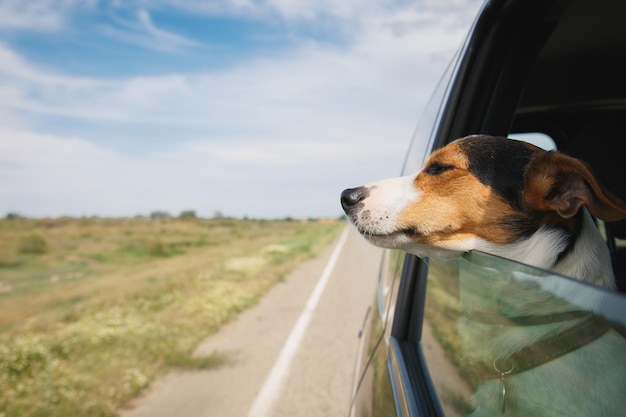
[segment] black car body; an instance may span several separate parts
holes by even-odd
[[[619,291],[606,291],[518,263],[480,253],[471,253],[446,261],[422,259],[396,251],[383,250],[375,306],[361,339],[367,352],[357,369],[357,381],[350,416],[425,416],[490,415],[479,402],[492,402],[497,415],[514,415],[514,405],[535,406],[535,415],[579,416],[598,415],[624,415],[626,347],[616,349],[617,353],[600,363],[588,364],[556,382],[537,381],[537,390],[526,393],[523,399],[498,364],[477,366],[483,339],[463,336],[464,302],[469,297],[484,297],[489,291],[490,303],[506,304],[508,296],[512,286],[530,300],[540,300],[539,313],[546,317],[565,310],[586,312],[622,336],[614,342],[623,346],[626,324],[626,249],[621,238],[626,238],[625,222],[598,223],[611,251]],[[626,163],[621,149],[626,140],[623,124],[626,118],[626,2],[619,0],[486,0],[466,39],[440,81],[425,110],[407,154],[401,175],[417,172],[430,152],[460,137],[478,133],[526,139],[547,147],[553,147],[590,163],[605,185],[617,195],[626,200]],[[495,390],[491,398],[479,398],[484,375],[495,371],[490,380]],[[553,359],[566,365],[576,352]],[[571,396],[567,401],[560,399],[564,392]],[[531,331],[527,322],[521,330]]]

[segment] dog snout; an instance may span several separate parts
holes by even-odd
[[[367,188],[363,187],[359,187],[357,188],[352,188],[344,190],[341,195],[341,203],[342,207],[346,213],[353,208],[368,196],[368,192]]]

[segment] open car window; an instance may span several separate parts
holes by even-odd
[[[623,359],[626,351],[626,306],[624,295],[592,286],[509,260],[477,252],[472,252],[446,260],[429,260],[425,314],[420,344],[437,395],[446,416],[491,415],[618,416],[626,409],[626,363]]]

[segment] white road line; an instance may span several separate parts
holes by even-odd
[[[346,226],[325,268],[307,302],[295,325],[291,331],[279,355],[263,385],[256,397],[246,417],[266,417],[274,403],[279,393],[285,377],[288,372],[290,364],[298,348],[307,328],[311,318],[334,268],[348,235],[348,229]]]

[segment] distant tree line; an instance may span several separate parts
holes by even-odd
[[[178,218],[183,219],[197,219],[198,217],[195,210],[184,210],[179,214]],[[153,211],[150,215],[150,219],[164,219],[173,217],[167,212],[165,211]],[[218,210],[214,212],[213,218],[218,219],[222,219],[226,217]]]
[[[161,210],[154,210],[149,215],[149,219],[158,220],[174,218],[169,212]],[[183,210],[177,217],[181,219],[189,220],[198,218],[197,214],[195,210]],[[5,219],[10,220],[26,219],[27,217],[15,212],[9,212],[5,215]],[[213,212],[212,219],[226,219],[230,217],[224,215],[222,211],[217,210]],[[297,220],[290,216],[288,216],[283,219],[287,221],[292,221]],[[341,215],[336,220],[347,220],[345,215]],[[315,221],[319,220],[318,218],[308,217],[307,221]],[[134,218],[145,218],[145,215],[138,215]],[[250,220],[249,216],[244,216],[242,220]],[[98,216],[89,216],[93,218],[98,218]]]

